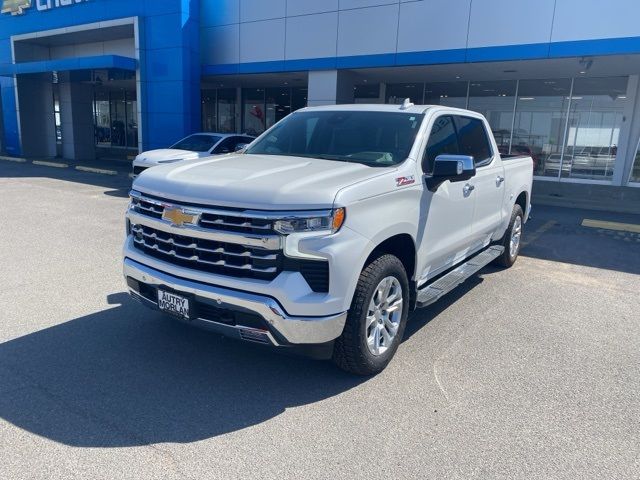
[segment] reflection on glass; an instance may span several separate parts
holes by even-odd
[[[467,94],[468,82],[437,82],[435,83],[426,83],[424,91],[424,104],[431,105],[440,105],[461,108],[466,108],[467,102]]]
[[[291,112],[291,93],[289,88],[266,88],[266,128],[270,128],[272,126]]]
[[[236,133],[236,88],[228,88],[226,89],[217,89],[217,115],[218,123],[216,131],[222,133]]]
[[[370,104],[381,103],[380,98],[380,84],[364,84],[362,85],[356,85],[354,88],[354,103],[359,104]]]
[[[630,182],[640,182],[640,143],[636,152],[636,154],[634,164],[633,164],[630,176]]]
[[[96,146],[109,147],[137,148],[138,142],[138,113],[136,91],[122,90],[96,90],[93,104],[95,138]]]
[[[202,131],[209,132],[215,132],[217,128],[216,98],[216,90],[208,90],[201,90]]]
[[[94,109],[95,113],[95,127],[96,145],[101,146],[111,146],[111,129],[109,92],[96,92],[95,97],[95,105]]]
[[[291,89],[291,110],[294,111],[303,108],[307,106],[308,90],[309,89],[305,88],[296,87]]]
[[[122,147],[126,145],[126,141],[125,128],[126,124],[125,111],[125,104],[124,91],[113,91],[110,93],[111,115],[111,145]]]
[[[134,94],[127,92],[126,99],[126,117],[127,121],[126,134],[126,145],[130,148],[136,148],[138,144],[138,136],[137,113],[137,101]]]
[[[516,89],[517,81],[476,81],[469,84],[469,94],[468,109],[475,111],[484,115],[487,119],[491,127],[501,153],[508,153],[510,149],[511,132]]]
[[[386,103],[391,104],[402,104],[406,98],[409,98],[412,103],[417,104],[423,104],[424,84],[422,83],[403,83],[401,84],[388,84],[386,90]]]
[[[590,179],[610,179],[613,174],[623,114],[626,102],[627,77],[611,77],[607,78],[579,78],[575,80],[571,102],[562,169],[562,177]]]
[[[511,149],[509,153],[519,155],[530,155],[534,162],[534,174],[541,176],[548,176],[557,177],[559,173],[564,130],[571,86],[571,79],[544,79],[542,80],[521,80],[518,89],[518,96]]]
[[[265,90],[258,88],[246,88],[242,90],[243,102],[243,112],[244,132],[250,135],[257,136],[265,131]]]

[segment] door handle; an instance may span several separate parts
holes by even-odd
[[[475,186],[467,183],[464,187],[463,190],[465,197],[470,195],[470,194],[474,189],[475,191]]]
[[[496,179],[496,186],[498,187],[505,181],[505,177],[498,175]]]

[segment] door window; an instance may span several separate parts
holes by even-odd
[[[436,157],[443,154],[459,154],[458,140],[452,116],[442,116],[437,118],[432,128],[424,155],[422,165],[424,173],[429,174],[433,173],[433,168]]]
[[[236,147],[238,143],[244,143],[241,141],[241,137],[233,136],[234,137],[229,137],[225,139],[217,146],[215,148],[213,153],[217,154],[221,154],[230,153],[234,152]]]
[[[458,135],[459,154],[463,155],[472,156],[475,161],[476,167],[481,167],[491,163],[492,157],[492,152],[488,137],[483,123],[481,120],[469,117],[455,116],[455,125]]]

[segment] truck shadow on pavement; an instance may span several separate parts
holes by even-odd
[[[275,353],[271,350],[232,340],[188,326],[145,308],[134,301],[125,292],[108,296],[110,308],[0,344],[0,417],[21,429],[69,446],[100,448],[137,446],[161,443],[189,443],[243,429],[272,419],[289,408],[318,402],[350,390],[369,379],[343,373],[331,363]],[[476,275],[432,306],[412,313],[405,334],[406,341],[484,279]],[[482,273],[493,273],[490,267]]]
[[[342,373],[330,363],[283,355],[198,330],[150,311],[133,301],[124,293],[109,295],[109,301],[114,307],[0,344],[0,417],[22,429],[63,444],[79,447],[125,447],[170,442],[192,442],[235,431],[266,421],[281,414],[288,408],[317,402],[354,388],[367,379]]]

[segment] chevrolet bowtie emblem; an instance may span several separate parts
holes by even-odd
[[[32,0],[3,0],[2,3],[1,13],[11,13],[11,15],[20,15],[24,13],[24,10],[30,8],[32,5]]]
[[[197,224],[199,218],[199,214],[191,213],[187,212],[180,208],[166,207],[163,212],[162,219],[170,222],[175,226],[183,226],[186,224]]]

